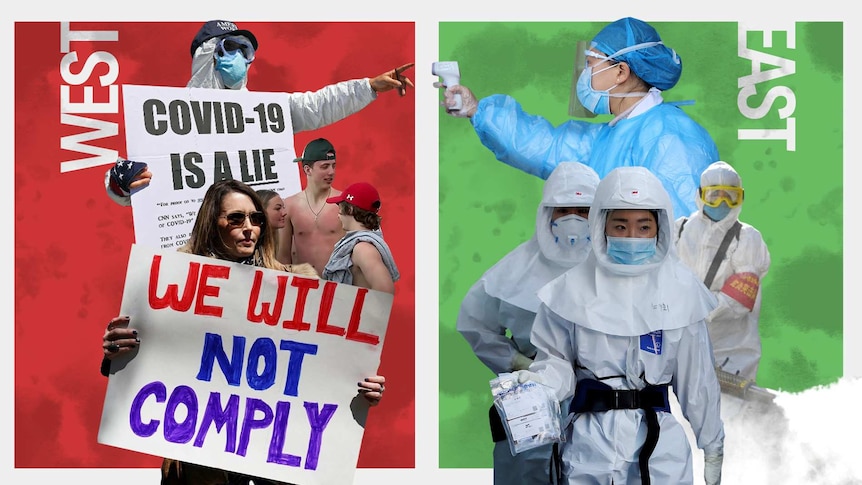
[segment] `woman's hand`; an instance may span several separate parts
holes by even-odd
[[[385,380],[385,376],[374,376],[363,379],[365,380],[356,384],[359,386],[358,392],[368,401],[371,406],[375,406],[379,404],[382,399],[385,388],[384,384]]]
[[[109,360],[126,353],[137,347],[140,342],[136,330],[128,327],[130,316],[118,316],[111,319],[104,334],[102,347],[104,356]]]

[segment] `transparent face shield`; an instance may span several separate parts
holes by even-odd
[[[624,48],[608,56],[603,56],[589,50],[592,46],[591,42],[581,40],[576,43],[576,51],[575,62],[570,95],[570,99],[568,112],[570,116],[581,118],[593,118],[597,115],[582,105],[577,95],[577,88],[578,80],[581,74],[587,66],[587,58],[590,57],[611,61],[627,53],[634,51],[651,47],[656,45],[663,44],[663,41],[642,43]],[[616,97],[642,97],[645,93],[637,93],[617,94],[613,93],[609,96]],[[676,52],[673,51],[674,57],[677,57]]]
[[[580,75],[586,67],[586,55],[590,42],[582,40],[576,43],[575,57],[568,111],[569,116],[580,118],[595,118],[597,115],[583,106],[578,97],[577,90],[578,79]]]

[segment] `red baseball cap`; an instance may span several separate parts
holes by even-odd
[[[333,197],[327,198],[325,202],[336,204],[342,202],[347,202],[359,208],[370,212],[377,213],[381,204],[378,191],[370,184],[362,182],[358,182],[350,185],[338,195]]]

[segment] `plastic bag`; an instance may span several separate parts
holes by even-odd
[[[516,374],[511,373],[503,373],[490,381],[495,407],[500,415],[512,455],[548,444],[564,442],[565,438],[562,433],[560,404],[551,388],[532,381],[518,383]]]

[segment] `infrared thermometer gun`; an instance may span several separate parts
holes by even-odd
[[[458,63],[457,61],[442,61],[432,63],[432,74],[440,77],[443,83],[447,88],[459,85],[460,81],[460,75]],[[457,111],[461,109],[462,105],[461,94],[455,94],[454,97],[455,104],[451,107],[447,108],[447,111]]]

